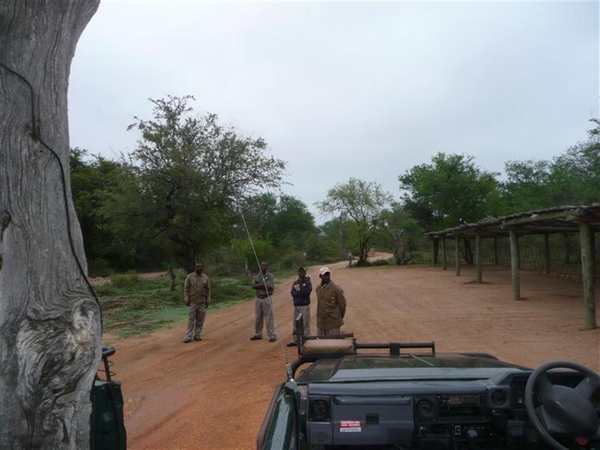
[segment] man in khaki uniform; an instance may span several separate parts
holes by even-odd
[[[344,323],[343,319],[345,315],[347,303],[342,288],[331,281],[330,276],[330,269],[322,266],[319,270],[319,276],[321,280],[320,286],[316,288],[317,302],[317,331],[319,336],[336,335],[341,333],[341,327]]]
[[[185,304],[189,307],[188,324],[186,333],[183,343],[191,343],[192,337],[197,341],[202,341],[201,335],[205,318],[205,309],[210,305],[211,297],[211,290],[210,281],[207,275],[203,273],[203,263],[195,263],[195,271],[187,275],[184,285],[184,296]]]

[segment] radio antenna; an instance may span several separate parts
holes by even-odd
[[[263,283],[266,287],[266,281],[263,274],[261,269],[261,265],[251,236],[241,207],[235,199],[232,199],[234,203],[235,207],[240,215],[245,230],[249,241],[251,246],[252,251],[255,258],[258,269],[258,271],[261,276]],[[290,373],[289,364],[283,343],[283,340],[279,339],[279,344],[280,348],[286,367],[286,374],[288,374],[288,378],[291,378]],[[275,321],[275,314],[273,301],[271,295],[266,288],[267,298],[273,315]]]

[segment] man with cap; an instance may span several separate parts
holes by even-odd
[[[317,328],[319,336],[336,335],[341,333],[341,327],[344,323],[343,319],[345,315],[347,305],[343,290],[340,286],[331,281],[330,276],[330,269],[322,266],[319,270],[319,276],[321,280],[321,284],[316,288],[317,302]]]
[[[287,344],[288,348],[296,345],[300,338],[296,333],[295,323],[298,316],[300,313],[302,316],[303,330],[303,336],[311,336],[310,327],[310,295],[312,291],[312,286],[311,279],[306,274],[306,270],[303,266],[298,269],[298,277],[294,282],[291,289],[291,294],[294,306],[292,327],[292,334],[293,340]]]

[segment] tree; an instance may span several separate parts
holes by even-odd
[[[587,142],[578,143],[570,148],[562,155],[553,159],[551,176],[549,182],[554,189],[554,197],[558,200],[554,205],[576,204],[574,205],[596,203],[600,198],[600,140],[598,136],[592,134],[592,139]]]
[[[600,197],[600,136],[598,132],[598,122],[594,119],[596,127],[589,131],[589,137],[588,141],[578,143],[569,148],[566,152],[550,161],[510,161],[505,164],[505,170],[507,174],[507,181],[502,185],[511,212],[519,212],[552,207],[562,205],[573,205],[596,203]]]
[[[316,232],[316,228],[314,218],[304,203],[295,197],[287,195],[281,195],[275,209],[275,213],[272,218],[269,224],[273,243],[278,247],[282,241],[289,240],[298,250],[304,246],[304,242],[307,235]]]
[[[409,170],[406,174],[399,176],[400,189],[405,191],[402,197],[405,209],[418,221],[420,226],[428,230],[437,230],[456,226],[463,223],[474,223],[487,217],[499,215],[502,211],[502,204],[498,182],[496,178],[497,174],[482,171],[475,165],[473,157],[461,155],[447,155],[443,153],[439,153],[432,157],[432,163],[416,166]]]
[[[385,211],[384,216],[384,224],[379,233],[380,237],[378,237],[383,243],[387,242],[393,253],[395,261],[397,265],[405,265],[410,263],[414,258],[420,249],[423,242],[423,237],[424,231],[418,225],[408,212],[403,209],[401,203],[393,202],[390,209]]]
[[[278,200],[275,194],[268,192],[251,197],[245,198],[240,205],[240,211],[244,218],[248,231],[253,236],[265,240],[271,240],[272,226],[270,226],[276,211]],[[241,229],[243,238],[246,239],[246,230]]]
[[[316,204],[319,210],[326,214],[340,213],[345,215],[356,225],[357,237],[357,243],[359,258],[357,264],[361,264],[366,261],[372,242],[373,235],[377,227],[382,222],[382,215],[387,204],[391,203],[391,195],[385,192],[379,184],[374,182],[366,182],[359,179],[352,178],[345,184],[339,184],[329,190],[325,200]]]
[[[529,160],[527,161],[510,161],[505,164],[505,171],[507,176],[507,180],[502,186],[503,191],[508,204],[509,212],[517,212],[528,211],[555,206],[554,199],[550,192],[550,186],[549,182],[551,174],[551,164],[547,161],[537,161]]]
[[[173,248],[175,258],[185,267],[191,267],[195,260],[231,237],[230,230],[236,204],[264,189],[280,187],[285,162],[267,155],[267,145],[264,140],[240,136],[235,129],[219,125],[217,115],[209,114],[202,117],[194,117],[189,102],[194,98],[169,96],[165,99],[150,100],[154,105],[153,120],[138,119],[128,128],[140,130],[142,136],[129,161],[130,175],[116,194],[107,211],[115,217],[119,217],[126,223],[136,222],[138,233],[147,233],[149,239],[167,238]]]
[[[112,227],[111,217],[102,214],[103,207],[112,192],[119,186],[120,180],[126,177],[126,171],[120,163],[98,156],[89,157],[86,150],[76,148],[71,150],[70,160],[71,178],[71,187],[74,204],[82,231],[83,239],[88,262],[90,276],[107,276],[112,268],[125,270],[133,268],[133,261],[136,255],[140,254],[142,249],[148,247],[148,242],[127,244],[116,235]]]
[[[23,449],[89,448],[91,407],[90,394],[101,354],[101,335],[100,311],[86,279],[86,262],[80,229],[75,214],[70,192],[67,94],[70,66],[79,37],[98,7],[99,0],[44,2],[26,2],[13,0],[0,2],[0,88],[3,93],[0,102],[0,122],[2,141],[0,162],[0,448]]]

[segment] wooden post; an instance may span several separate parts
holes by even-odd
[[[509,233],[511,256],[511,271],[513,291],[513,296],[514,300],[520,300],[520,290],[519,257],[518,238],[515,230],[510,230]]]
[[[479,233],[476,236],[476,255],[475,253],[476,261],[476,282],[480,284],[482,283],[482,272],[483,268],[482,255],[482,239]]]
[[[551,267],[550,255],[550,251],[549,234],[544,234],[544,244],[545,264],[545,273],[549,275]]]
[[[496,237],[494,237],[494,265],[497,266],[498,266],[499,262],[498,253],[498,238]]]
[[[432,266],[436,266],[438,260],[439,246],[439,239],[434,237],[432,243]]]
[[[460,258],[459,243],[459,239],[456,235],[455,238],[455,260],[456,276],[460,276],[461,269],[460,264]]]
[[[171,281],[170,286],[170,291],[175,291],[176,289],[176,275],[173,267],[169,267],[168,271],[170,278]]]
[[[581,252],[582,274],[583,281],[584,319],[586,329],[592,329],[596,328],[596,306],[594,280],[594,235],[589,223],[581,222],[579,225],[580,232]]]
[[[443,251],[442,260],[442,268],[443,270],[447,270],[447,243],[445,237],[446,236],[442,236],[442,253]]]

